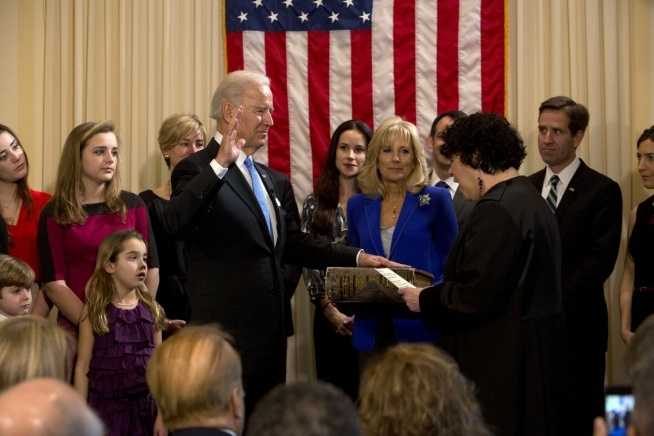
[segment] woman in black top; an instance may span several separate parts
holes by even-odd
[[[650,315],[654,312],[654,260],[652,248],[654,244],[654,196],[650,196],[645,201],[641,202],[633,212],[630,222],[631,234],[629,239],[628,248],[623,275],[620,296],[621,318],[621,333],[624,340],[628,343],[638,326]],[[654,189],[654,125],[642,132],[637,142],[638,171],[645,188]]]
[[[147,206],[159,254],[160,268],[160,280],[157,299],[165,311],[167,319],[179,319],[188,321],[190,317],[190,303],[184,284],[186,276],[186,264],[182,242],[169,235],[165,230],[163,223],[164,210],[171,197],[170,175],[173,169],[181,160],[204,147],[206,142],[206,132],[202,123],[195,114],[176,114],[167,118],[161,125],[158,136],[158,140],[162,155],[169,169],[165,182],[157,188],[144,191],[139,194]]]

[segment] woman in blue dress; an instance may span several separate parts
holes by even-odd
[[[452,200],[447,190],[428,185],[427,168],[423,149],[415,125],[395,116],[383,122],[374,134],[369,145],[365,163],[358,177],[361,193],[352,197],[348,203],[348,243],[352,246],[360,247],[368,253],[387,257],[391,260],[432,273],[435,284],[441,281],[445,261],[458,230]],[[355,316],[353,335],[353,345],[361,352],[370,352],[397,342],[435,342],[439,336],[437,330],[401,306],[384,305],[368,305],[358,310]]]

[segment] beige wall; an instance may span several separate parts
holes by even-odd
[[[138,192],[163,180],[167,173],[158,153],[155,134],[162,119],[173,112],[196,112],[212,132],[215,126],[208,120],[208,104],[212,92],[224,73],[223,0],[0,0],[0,96],[0,121],[14,127],[28,151],[31,160],[30,179],[32,186],[51,191],[57,168],[58,157],[66,134],[77,123],[92,119],[112,119],[118,124],[123,146],[121,165],[125,188]],[[529,154],[522,171],[529,174],[542,166],[536,147],[536,122],[538,102],[554,94],[567,94],[590,107],[591,124],[579,153],[584,160],[620,183],[624,197],[625,214],[646,195],[635,172],[635,139],[640,130],[654,123],[654,43],[654,2],[647,0],[509,0],[509,75],[508,118],[523,134]],[[609,359],[609,382],[623,381],[621,358],[624,348],[617,334],[617,292],[624,254],[624,243],[617,266],[606,288],[612,323]],[[299,377],[310,373],[311,352],[307,335],[310,331],[307,303],[296,304],[299,350],[291,362]]]

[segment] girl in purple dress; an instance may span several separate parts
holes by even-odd
[[[89,405],[97,411],[109,430],[109,435],[152,435],[156,416],[156,407],[147,387],[145,376],[147,363],[156,346],[161,343],[161,331],[164,321],[163,311],[145,285],[147,270],[147,247],[139,232],[128,230],[114,233],[105,239],[100,246],[94,271],[86,287],[86,300],[79,325],[77,362],[75,368],[75,387],[88,401]]]

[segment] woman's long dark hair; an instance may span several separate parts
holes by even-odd
[[[314,193],[318,203],[318,208],[314,214],[311,229],[311,233],[315,235],[325,236],[331,239],[334,220],[339,198],[339,172],[336,166],[335,160],[341,134],[348,130],[354,130],[359,132],[364,136],[366,148],[372,137],[371,131],[366,123],[358,120],[349,120],[344,122],[337,127],[332,135],[326,159],[316,184]]]
[[[16,194],[22,201],[23,205],[27,210],[31,212],[32,204],[32,198],[30,194],[30,190],[27,182],[29,171],[29,163],[27,154],[20,140],[16,134],[6,125],[0,124],[0,134],[6,132],[13,136],[18,144],[21,148],[23,152],[25,159],[25,163],[27,170],[26,176],[16,182],[17,186]]]

